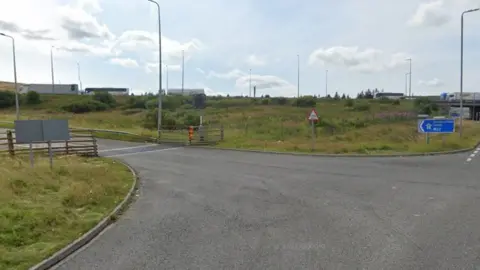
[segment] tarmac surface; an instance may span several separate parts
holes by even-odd
[[[101,155],[121,158],[135,168],[141,179],[137,199],[118,221],[88,245],[53,269],[71,270],[80,269],[124,270],[141,269],[391,269],[480,269],[480,197],[479,186],[480,160],[466,161],[470,153],[443,156],[392,158],[329,158],[280,155],[151,145],[99,140]]]

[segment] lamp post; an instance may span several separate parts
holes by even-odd
[[[325,75],[325,98],[327,98],[328,94],[328,70],[326,70]]]
[[[408,96],[408,79],[409,73],[405,73],[405,96]]]
[[[156,5],[157,6],[158,14],[158,36],[159,42],[158,40],[159,50],[159,85],[158,96],[159,94],[158,101],[158,110],[157,119],[158,117],[157,126],[157,134],[160,139],[161,130],[162,114],[162,61],[161,30],[161,17],[160,6],[157,1],[150,0],[146,0]]]
[[[12,41],[13,61],[14,77],[15,95],[16,115],[16,120],[19,120],[19,96],[18,98],[19,92],[17,79],[16,62],[16,58],[15,41],[14,37],[3,33],[0,33],[0,36],[2,36],[10,38]]]
[[[298,54],[297,55],[297,98],[301,97],[300,96],[300,58]]]
[[[462,12],[461,17],[461,44],[460,55],[461,53],[460,60],[460,126],[459,133],[460,137],[462,137],[463,129],[463,80],[463,50],[464,22],[464,15],[468,13],[474,12],[480,10],[479,8],[475,8],[477,9],[472,9]]]
[[[53,49],[56,47],[52,46],[51,47],[50,53],[51,67],[51,72],[52,88],[52,93],[55,93],[55,86],[54,75],[54,71],[53,54]]]
[[[412,83],[412,60],[413,59],[409,58],[405,60],[408,61],[409,61],[409,74],[408,72],[409,76],[409,94],[408,94],[411,99],[412,95],[412,87],[411,89]]]
[[[80,92],[82,92],[82,83],[81,79],[80,66],[79,62],[77,62],[77,66],[78,78],[79,82]]]
[[[182,50],[182,96],[184,93],[184,67],[185,63],[184,58],[184,50]]]
[[[251,88],[251,69],[249,69],[249,97],[252,97]]]

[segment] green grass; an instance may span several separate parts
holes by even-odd
[[[111,211],[126,195],[132,184],[132,176],[129,170],[122,164],[112,160],[99,158],[84,158],[73,156],[67,156],[59,157],[54,160],[54,168],[50,171],[48,159],[37,156],[34,169],[30,168],[28,161],[24,158],[13,158],[2,155],[0,161],[1,165],[0,174],[0,269],[27,269],[51,255],[71,242],[93,227]]]
[[[314,152],[325,153],[353,153],[374,154],[383,153],[434,152],[473,147],[480,139],[480,125],[466,120],[463,139],[454,134],[442,136],[433,134],[428,145],[425,141],[425,135],[418,134],[417,129],[416,109],[412,101],[402,100],[399,104],[389,101],[367,100],[353,100],[353,105],[344,100],[318,100],[315,107],[321,118],[315,129],[316,133]],[[206,124],[217,127],[223,124],[225,131],[225,140],[219,143],[217,147],[282,151],[311,152],[312,141],[311,128],[306,119],[311,107],[302,108],[291,105],[294,100],[289,100],[287,105],[271,105],[272,99],[259,99],[255,100],[243,98],[210,98],[207,102],[207,107],[204,112]],[[117,130],[138,134],[142,136],[121,135],[102,132],[98,133],[98,137],[115,139],[139,141],[148,141],[148,138],[157,136],[156,131],[143,127],[148,110],[144,109],[126,109],[129,97],[117,97],[118,108],[106,111],[81,114],[65,113],[60,108],[77,98],[88,99],[88,96],[44,96],[42,103],[37,105],[26,105],[21,108],[22,119],[34,119],[65,118],[69,119],[71,127]],[[181,105],[170,106],[169,114],[180,124],[187,115],[199,115],[198,111],[192,110],[177,101],[169,101],[171,105],[176,102]],[[163,130],[162,139],[173,141],[187,141],[187,132]],[[0,121],[12,121],[15,117],[13,108],[1,111]],[[399,113],[410,114],[400,118]],[[384,116],[390,114],[389,118]]]

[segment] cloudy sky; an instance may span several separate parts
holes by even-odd
[[[407,57],[413,58],[412,93],[423,94],[458,91],[459,81],[460,15],[463,10],[480,7],[480,0],[278,0],[274,1],[246,0],[160,0],[162,22],[163,72],[166,64],[169,68],[169,88],[181,88],[181,69],[182,49],[185,53],[185,88],[205,88],[209,94],[249,94],[250,68],[252,84],[257,86],[259,94],[294,96],[297,92],[297,54],[300,59],[300,94],[325,95],[325,70],[328,69],[328,91],[353,95],[363,89],[378,88],[390,92],[405,92],[405,74],[408,70]],[[157,7],[146,0],[0,0],[0,31],[16,37],[18,81],[28,83],[47,83],[51,82],[50,63],[50,48],[54,45],[55,81],[63,83],[78,83],[77,61],[80,67],[83,86],[104,86],[127,87],[138,93],[158,90],[158,52]],[[480,91],[480,12],[465,15],[465,91]],[[11,40],[0,36],[0,80],[13,81]]]

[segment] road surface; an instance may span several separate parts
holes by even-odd
[[[169,148],[100,140],[101,155],[115,156],[131,164],[139,173],[141,180],[138,198],[118,221],[88,245],[55,268],[65,270],[88,269],[110,270],[155,269],[362,269],[478,269],[480,265],[480,195],[479,188],[480,158],[466,161],[470,154],[445,156],[398,158],[335,158],[305,157],[187,148]]]

